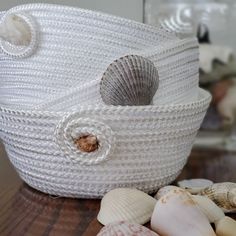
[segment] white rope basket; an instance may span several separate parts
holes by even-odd
[[[11,161],[23,180],[31,186],[49,194],[72,197],[101,197],[108,191],[117,187],[134,187],[150,193],[174,180],[183,167],[191,150],[194,139],[202,121],[210,101],[210,94],[198,88],[198,45],[195,39],[180,39],[164,30],[124,19],[90,11],[67,7],[42,4],[31,4],[17,7],[1,14],[0,31],[0,67],[1,116],[0,121],[1,138]],[[90,146],[83,144],[84,140],[93,142]]]

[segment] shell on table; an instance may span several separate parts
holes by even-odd
[[[107,225],[101,229],[101,231],[96,235],[99,236],[159,236],[156,233],[141,225],[137,224],[135,224],[123,221],[118,221],[120,222],[115,222]]]
[[[204,214],[208,219],[210,223],[214,223],[222,219],[225,215],[222,209],[219,207],[211,200],[207,197],[198,195],[192,195],[192,198],[193,200]]]
[[[216,236],[206,216],[202,212],[193,200],[191,194],[186,191],[182,189],[175,189],[170,191],[158,200],[155,207],[151,220],[151,228],[156,232],[161,235],[176,236],[190,235],[199,236]]]
[[[217,183],[205,189],[200,192],[200,195],[206,196],[208,197],[220,207],[222,208],[225,213],[234,212],[236,212],[236,183],[229,182],[226,182],[222,183]]]
[[[235,236],[236,234],[236,221],[229,217],[225,216],[225,217],[221,219],[221,220],[216,223],[216,232],[217,236]]]
[[[119,105],[123,106],[128,105],[147,105],[151,104],[154,96],[158,88],[159,84],[159,78],[158,71],[152,61],[143,57],[135,55],[128,55],[114,61],[107,69],[103,75],[100,84],[100,92],[103,102],[108,105]]]
[[[213,182],[211,180],[205,179],[189,179],[187,180],[183,180],[178,182],[178,186],[186,190],[192,194],[196,194],[203,190],[204,189],[213,185]]]
[[[169,185],[165,186],[159,189],[157,193],[155,194],[154,198],[158,200],[163,196],[165,195],[172,190],[176,190],[180,188],[177,187],[172,185]]]
[[[132,223],[143,224],[147,223],[150,219],[157,200],[153,198],[147,194],[143,192],[136,189],[123,188],[119,188],[111,191],[106,194],[103,198],[101,202],[100,210],[97,218],[100,223],[104,225],[115,222],[120,221],[126,221]]]

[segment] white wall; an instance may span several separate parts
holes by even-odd
[[[120,16],[138,21],[142,22],[143,18],[143,0],[40,0],[34,2],[51,3],[60,4],[80,7],[104,12],[115,15]],[[14,6],[27,3],[31,3],[35,1],[31,0],[0,0],[0,10],[6,10]]]

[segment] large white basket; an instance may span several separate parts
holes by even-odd
[[[108,191],[116,187],[135,187],[146,192],[152,192],[174,180],[183,167],[191,150],[194,139],[202,121],[210,101],[210,94],[198,88],[198,45],[195,39],[180,39],[163,29],[159,29],[132,21],[90,11],[66,7],[40,4],[18,6],[1,14],[2,19],[0,25],[4,23],[8,16],[14,14],[28,24],[31,31],[31,43],[27,46],[16,46],[2,39],[0,43],[1,52],[0,67],[1,116],[0,121],[1,137],[9,157],[22,179],[34,188],[50,194],[73,197],[101,197]],[[158,71],[159,79],[159,87],[150,106],[120,106],[106,105],[101,97],[100,90],[100,81],[108,66],[118,59],[128,55],[138,55],[151,61]],[[74,141],[75,136],[79,137],[84,134],[93,134],[99,142],[99,148],[92,152],[84,152],[78,149]]]

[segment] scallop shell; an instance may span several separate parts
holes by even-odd
[[[136,189],[123,188],[119,188],[111,191],[106,194],[101,201],[101,205],[99,213],[97,217],[98,221],[104,225],[115,222],[120,221],[126,221],[132,223],[143,224],[147,223],[150,219],[154,208],[156,203],[156,200],[147,194],[143,192]]]
[[[214,223],[218,221],[224,217],[225,216],[224,213],[221,208],[220,208],[211,200],[208,197],[196,195],[192,195],[192,198],[197,205],[200,209],[207,217],[210,223]]]
[[[192,194],[196,194],[203,190],[204,189],[214,184],[213,183],[211,180],[203,179],[190,179],[188,180],[183,180],[178,182],[178,186],[186,190]]]
[[[201,191],[200,194],[208,197],[213,201],[220,207],[221,207],[224,212],[227,213],[232,212],[236,212],[236,183],[229,182],[226,182],[222,183],[217,183]]]
[[[138,224],[134,224],[123,221],[119,221],[121,222],[116,222],[109,224],[102,228],[100,232],[96,235],[99,236],[159,236],[156,233],[143,226]]]
[[[149,60],[143,57],[134,55],[129,55],[119,59],[115,61],[108,67],[103,76],[100,85],[100,92],[102,99],[106,105],[112,105],[148,105],[152,103],[152,100],[158,88],[159,83],[159,79],[158,72],[154,64]]]
[[[159,189],[157,193],[155,194],[154,198],[158,200],[163,196],[165,195],[172,190],[179,189],[178,187],[172,185],[168,185],[166,186],[165,186]]]

